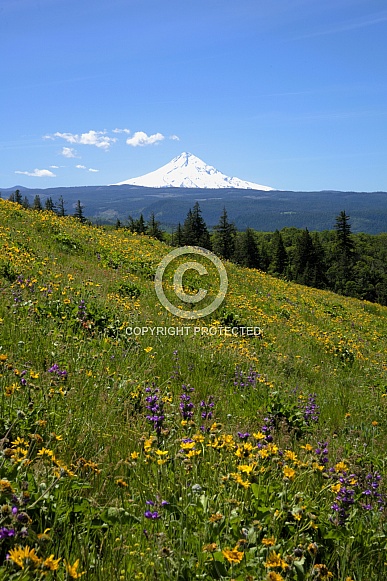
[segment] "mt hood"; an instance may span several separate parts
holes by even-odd
[[[271,191],[273,188],[242,180],[238,178],[226,176],[215,168],[207,164],[191,153],[184,152],[170,161],[170,162],[156,170],[147,174],[120,182],[113,185],[125,185],[125,184],[156,188],[167,187],[192,188],[209,188],[213,189],[222,188],[232,188]]]

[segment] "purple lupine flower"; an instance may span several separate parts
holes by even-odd
[[[303,408],[304,414],[304,418],[307,424],[313,423],[311,422],[317,423],[319,419],[320,411],[319,407],[316,402],[317,394],[308,394],[308,401],[305,403],[305,407]],[[299,407],[303,407],[302,405]]]
[[[161,433],[162,428],[165,417],[163,410],[164,404],[162,400],[159,396],[159,389],[155,387],[153,383],[152,388],[149,387],[144,390],[149,394],[145,399],[146,401],[146,408],[152,413],[146,416],[147,420],[153,423],[153,426],[158,435]]]
[[[316,448],[315,453],[318,457],[319,455],[321,457],[319,459],[321,464],[327,464],[329,460],[328,459],[328,453],[329,455],[328,447],[328,443],[326,442],[322,443],[318,441],[318,448]]]
[[[86,319],[86,307],[85,302],[83,299],[80,302],[79,306],[78,304],[78,317],[79,321],[84,322]]]
[[[156,511],[153,512],[148,510],[149,511],[145,511],[144,514],[145,518],[154,520],[159,519],[161,515]]]
[[[10,529],[6,527],[0,527],[0,539],[3,539],[13,537],[15,536],[15,531],[14,529]]]
[[[191,420],[194,414],[194,405],[191,400],[191,398],[187,393],[194,391],[189,385],[187,386],[183,384],[182,389],[183,393],[180,397],[180,402],[179,406],[180,410],[183,420]]]
[[[338,521],[337,521],[339,525],[344,525],[348,518],[350,509],[355,503],[355,492],[354,488],[357,487],[357,482],[356,478],[354,474],[349,475],[345,472],[338,480],[342,486],[337,493],[335,501],[331,506],[332,510],[334,510],[338,515]]]
[[[58,364],[54,363],[47,371],[56,375],[59,377],[67,378],[68,373],[66,370],[62,370],[60,369]]]
[[[214,401],[214,397],[215,396],[212,395],[208,396],[207,403],[205,400],[201,400],[200,405],[202,411],[201,412],[201,418],[206,421],[207,420],[211,420],[213,417],[213,409],[215,405]],[[202,432],[206,432],[206,425],[201,425],[200,428]]]
[[[250,435],[248,432],[244,433],[240,432],[237,432],[237,434],[241,440],[246,441]]]

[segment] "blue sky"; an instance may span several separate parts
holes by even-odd
[[[307,190],[333,189],[363,191],[387,190],[387,4],[383,0],[0,0],[0,37],[2,42],[0,116],[0,186],[51,187],[115,183],[153,171],[183,151],[189,151],[226,174],[280,189]]]

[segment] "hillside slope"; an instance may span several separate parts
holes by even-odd
[[[231,579],[268,580],[294,579],[381,580],[385,574],[385,515],[384,494],[387,387],[387,308],[284,282],[264,274],[226,263],[229,287],[223,306],[205,319],[188,321],[172,316],[157,300],[153,279],[158,264],[172,249],[154,239],[80,224],[74,218],[59,218],[50,213],[28,211],[0,199],[0,445],[1,451],[0,500],[3,507],[0,525],[0,579],[71,579],[84,572],[83,579]],[[261,336],[224,335],[223,328],[261,327]],[[191,274],[184,281],[190,293],[204,285],[200,277]],[[207,282],[210,299],[218,293],[216,274]],[[166,271],[166,279],[171,284],[172,272]],[[166,329],[158,334],[150,328]]]

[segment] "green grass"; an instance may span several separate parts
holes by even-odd
[[[24,210],[0,199],[0,580],[69,579],[101,580],[155,580],[234,579],[239,581],[328,579],[364,581],[381,580],[386,576],[385,459],[387,388],[387,308],[292,284],[226,262],[230,288],[221,307],[203,320],[188,321],[171,316],[158,302],[153,283],[154,270],[171,248],[150,238],[81,225],[73,219]],[[128,334],[133,327],[239,326],[260,326],[262,337],[189,335]],[[203,281],[197,275],[188,277],[187,293],[207,284],[210,297],[216,296],[217,277]],[[150,415],[165,416],[158,428],[146,417]],[[148,398],[153,396],[160,410],[150,413]],[[187,420],[182,419],[182,394],[186,399]],[[166,275],[171,285],[173,272]]]

